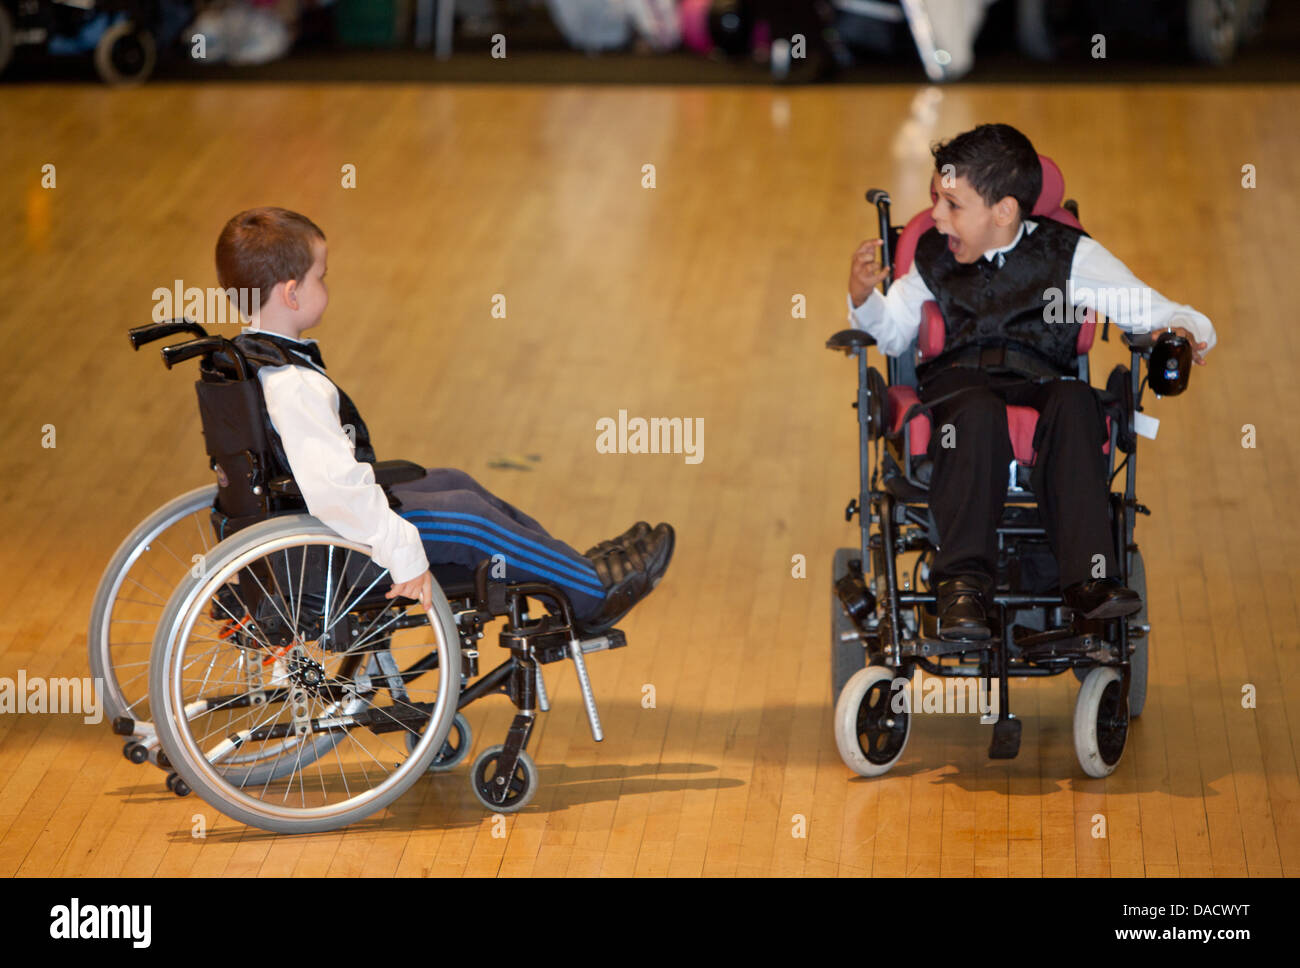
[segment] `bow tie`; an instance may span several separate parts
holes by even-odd
[[[325,369],[322,355],[317,342],[300,342],[274,334],[262,332],[259,335],[273,342],[287,350],[307,357],[319,367]]]

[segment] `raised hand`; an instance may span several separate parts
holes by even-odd
[[[849,293],[855,307],[860,306],[868,297],[873,289],[889,275],[890,270],[888,266],[879,265],[877,252],[883,243],[879,237],[864,242],[856,249],[852,257],[849,284]]]

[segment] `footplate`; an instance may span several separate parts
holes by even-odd
[[[1014,759],[1018,754],[1020,746],[1022,727],[1022,721],[1008,714],[1005,718],[998,720],[993,727],[993,735],[988,754],[990,759]]]
[[[570,639],[566,636],[562,637],[552,636],[543,639],[534,640],[534,653],[539,663],[549,663],[566,659],[571,657]],[[581,652],[585,654],[625,647],[627,643],[625,634],[620,629],[612,629],[603,634],[578,640],[581,645]]]
[[[918,656],[926,658],[933,658],[947,655],[987,651],[996,647],[996,639],[978,640],[963,640],[949,641],[936,638],[921,637],[903,642],[902,656]]]

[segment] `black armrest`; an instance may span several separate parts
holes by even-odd
[[[423,477],[427,470],[422,466],[413,462],[404,460],[387,460],[374,463],[374,470],[376,481],[380,486],[385,487],[416,480]]]
[[[858,348],[863,348],[877,344],[875,340],[868,332],[852,328],[836,332],[825,344],[828,349],[843,351],[846,355],[851,354]]]
[[[291,496],[301,498],[301,493],[294,479],[290,476],[272,478],[266,485],[270,493],[279,496]]]
[[[1134,351],[1144,355],[1149,353],[1159,335],[1159,331],[1150,331],[1143,333],[1135,333],[1124,331],[1122,337],[1124,342]]]
[[[386,489],[394,485],[419,479],[426,474],[425,468],[413,462],[402,460],[390,460],[375,463],[373,467],[377,484]],[[296,482],[290,475],[271,479],[266,485],[272,495],[282,496],[303,497]]]

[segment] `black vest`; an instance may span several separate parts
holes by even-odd
[[[295,365],[311,369],[308,359],[324,370],[323,359],[316,344],[304,344],[269,333],[245,331],[231,340],[248,360],[251,379],[257,380],[257,371],[263,366]],[[338,396],[338,415],[340,422],[345,428],[350,425],[355,430],[355,460],[373,464],[376,460],[366,425],[350,397],[334,383]],[[270,456],[279,466],[273,469],[272,476],[292,474],[282,441],[263,405],[264,432],[271,450]]]
[[[946,237],[933,226],[918,239],[915,255],[916,269],[937,301],[947,326],[944,353],[923,365],[921,370],[936,370],[948,365],[959,352],[973,347],[1004,346],[1033,353],[1064,374],[1074,374],[1079,327],[1072,308],[1065,301],[1074,254],[1081,231],[1046,217],[1033,217],[1037,227],[1031,234],[1027,230],[1015,247],[1003,253],[1005,261],[1000,269],[982,256],[973,264],[958,263],[948,248]],[[1062,321],[1047,322],[1057,317],[1046,314],[1050,299],[1043,292],[1055,288]]]

